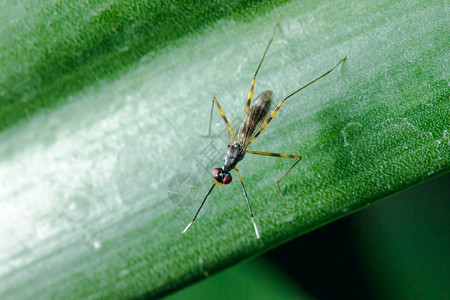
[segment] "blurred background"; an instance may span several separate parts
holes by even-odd
[[[291,241],[268,252],[264,255],[241,263],[167,297],[167,299],[316,299],[450,299],[450,265],[449,261],[450,245],[449,233],[450,225],[450,172],[393,196],[357,213],[341,219]]]

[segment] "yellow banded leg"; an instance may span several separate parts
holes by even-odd
[[[226,117],[224,112],[221,107],[216,97],[214,97],[213,100],[211,110],[209,126],[208,135],[209,137],[211,130],[213,113],[213,109],[214,103],[216,104],[220,114],[222,117],[224,121],[226,126],[234,140],[236,141],[236,138],[234,133]]]
[[[282,100],[280,102],[273,110],[269,116],[263,124],[257,133],[252,139],[250,143],[255,140],[258,136],[258,135],[262,133],[267,126],[277,113],[286,100],[305,88],[332,72],[334,69],[347,59],[347,56],[346,56],[340,60],[336,65],[326,72],[300,88],[290,94]]]
[[[280,181],[285,178],[284,177],[288,175],[288,174],[301,159],[301,156],[297,155],[284,154],[267,152],[257,151],[246,150],[247,153],[265,156],[279,157],[286,158],[292,158],[297,159],[294,163],[282,177],[278,180],[277,179],[277,184],[280,194],[283,195],[283,194],[280,187]]]
[[[253,94],[254,87],[256,78],[257,75],[270,46],[274,38],[276,28],[278,24],[278,22],[275,26],[272,36],[267,45],[261,60],[253,77],[249,91],[247,100],[246,107],[244,113],[244,118],[250,106]]]
[[[256,73],[252,80],[251,85],[249,90],[248,95],[247,101],[244,113],[244,118],[250,106],[253,94],[253,93],[255,82],[256,77],[255,79]]]

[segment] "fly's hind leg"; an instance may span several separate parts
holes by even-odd
[[[280,195],[284,195],[283,194],[280,187],[280,183],[282,179],[287,176],[290,171],[294,168],[297,163],[301,160],[301,156],[297,155],[286,154],[274,153],[268,152],[256,151],[246,150],[247,153],[258,155],[267,156],[277,157],[288,158],[293,158],[297,160],[293,163],[293,164],[288,170],[277,182],[278,189],[280,193]]]
[[[208,136],[210,136],[212,123],[213,111],[214,104],[216,104],[220,114],[222,117],[228,130],[235,141],[236,141],[236,137],[232,129],[230,124],[227,119],[225,114],[220,105],[216,97],[214,97],[212,102],[210,118],[208,133],[207,137]]]
[[[257,68],[257,69],[254,74],[252,80],[248,95],[247,100],[246,106],[244,112],[244,116],[245,116],[250,106],[252,99],[253,93],[256,77],[262,64],[270,46],[274,38],[274,37],[278,23],[275,26],[272,36],[267,45],[263,55]]]

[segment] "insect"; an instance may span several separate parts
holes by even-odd
[[[212,173],[214,181],[191,222],[185,228],[181,233],[185,233],[194,222],[203,206],[216,185],[221,189],[221,184],[228,184],[232,182],[231,170],[236,171],[238,175],[254,229],[256,238],[260,238],[258,228],[255,222],[252,210],[245,186],[240,173],[236,166],[244,157],[246,153],[257,155],[287,158],[295,159],[295,161],[287,171],[277,182],[278,189],[281,195],[280,182],[295,166],[301,159],[301,156],[293,154],[285,154],[248,150],[247,148],[264,130],[275,116],[285,101],[293,96],[302,90],[330,73],[339,65],[347,59],[345,55],[336,65],[326,72],[293,92],[280,101],[274,109],[270,110],[273,96],[273,92],[268,90],[261,93],[252,104],[252,98],[256,77],[272,42],[275,34],[275,29],[254,74],[249,91],[242,124],[236,133],[232,129],[216,97],[213,98],[211,110],[211,114],[208,134],[210,134],[214,104],[215,104],[231,135],[231,140],[228,144],[222,167],[215,168]]]

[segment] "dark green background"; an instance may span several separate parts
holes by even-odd
[[[448,57],[447,2],[406,0],[402,1],[342,1],[338,2],[318,1],[209,1],[193,5],[180,1],[109,1],[95,3],[75,1],[6,2],[0,11],[0,150],[0,199],[4,240],[1,259],[0,298],[17,299],[154,297],[167,294],[251,257],[255,257],[300,236],[450,170]],[[212,149],[220,157],[207,163],[220,163],[225,146],[219,138],[203,139],[212,97],[217,95],[228,117],[241,117],[248,84],[276,22],[281,25],[258,78],[255,94],[270,88],[279,99],[328,69],[346,54],[349,58],[342,67],[287,102],[282,111],[252,146],[254,150],[301,154],[304,159],[281,184],[285,195],[280,197],[274,183],[290,165],[288,161],[248,156],[239,166],[246,183],[262,238],[256,241],[237,180],[225,189],[215,190],[197,221],[184,236],[180,234],[198,207],[175,207],[168,198],[167,185],[172,177],[186,170],[197,175],[204,191],[211,185],[210,169],[198,164],[206,149]],[[411,235],[393,232],[389,241],[409,242]],[[219,118],[213,124],[214,133],[224,129]],[[384,245],[374,232],[372,246]],[[376,229],[372,221],[357,228]],[[448,244],[446,240],[437,241],[437,248]],[[383,271],[399,278],[396,272]],[[304,258],[312,261],[313,253]]]

